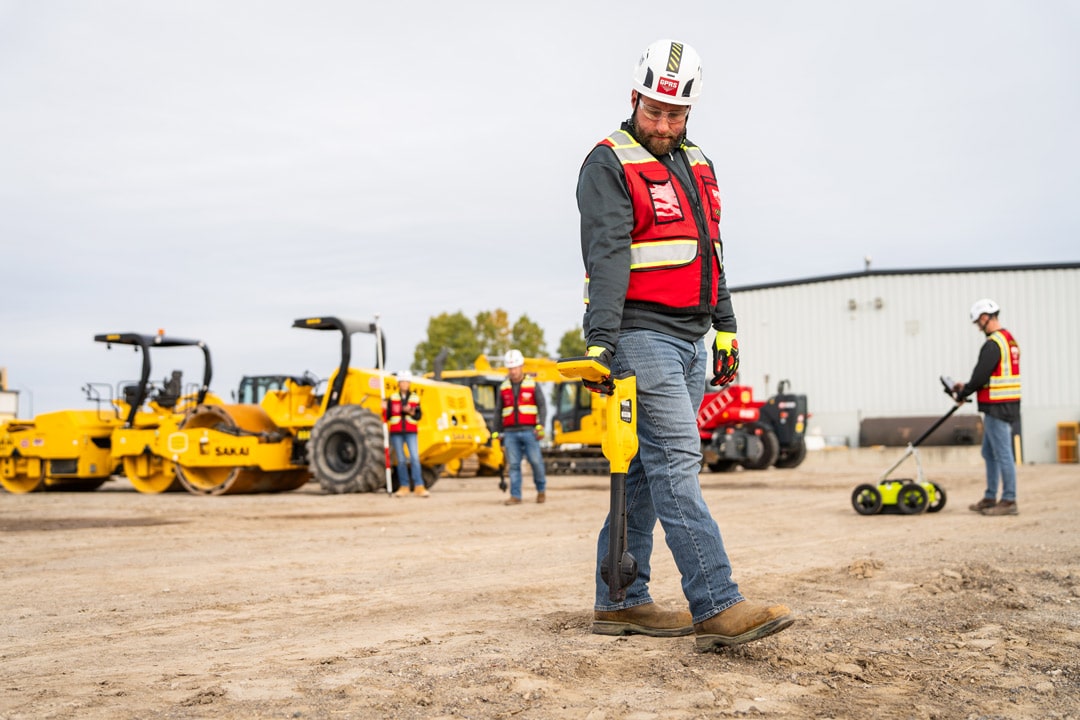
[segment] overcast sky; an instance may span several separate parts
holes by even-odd
[[[716,164],[724,209],[722,228],[730,287],[862,270],[867,254],[878,269],[1076,261],[1080,211],[1080,1],[1008,0],[601,2],[392,2],[227,0],[0,0],[0,361],[22,398],[21,415],[84,406],[82,385],[136,378],[139,358],[92,342],[97,332],[156,332],[207,341],[215,362],[213,389],[226,397],[244,373],[330,373],[338,353],[336,337],[291,328],[293,319],[314,314],[371,320],[378,313],[388,341],[388,369],[406,368],[433,315],[505,308],[513,320],[525,313],[545,330],[549,352],[581,319],[582,276],[574,192],[580,161],[629,113],[630,71],[645,46],[671,36],[693,45],[704,59],[703,93],[689,120],[689,134]],[[154,353],[154,378],[180,368],[194,381],[199,355],[179,348]],[[374,362],[373,344],[361,337],[354,357],[361,366]]]

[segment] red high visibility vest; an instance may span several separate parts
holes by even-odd
[[[684,143],[680,149],[688,157],[707,225],[707,238],[699,228],[687,190],[664,165],[625,130],[619,130],[598,144],[611,147],[622,166],[634,210],[634,225],[631,232],[631,269],[626,299],[628,304],[658,305],[683,312],[707,312],[715,305],[722,262],[722,248],[719,229],[721,206],[717,182],[706,157],[698,147]],[[588,303],[588,277],[584,300]],[[708,243],[712,243],[712,252],[705,253]],[[707,257],[713,259],[706,268]]]
[[[529,377],[524,377],[520,385],[516,404],[513,392],[513,386],[509,379],[504,380],[500,387],[502,420],[504,429],[519,426],[534,427],[538,422],[538,409],[536,397],[537,390],[535,380]]]
[[[416,421],[410,416],[405,414],[405,410],[411,412],[419,407],[420,401],[418,395],[412,391],[404,403],[399,392],[394,392],[388,399],[388,406],[386,414],[386,419],[391,433],[415,433],[419,430]]]
[[[988,340],[995,342],[999,346],[1000,356],[998,365],[995,369],[987,385],[977,390],[977,399],[979,403],[993,403],[1018,402],[1021,398],[1020,352],[1017,342],[1007,330],[1000,329],[988,335]]]

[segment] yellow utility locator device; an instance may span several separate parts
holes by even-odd
[[[601,577],[608,584],[610,600],[619,602],[625,599],[626,590],[637,578],[637,562],[627,549],[626,478],[630,463],[638,451],[636,392],[636,376],[632,370],[616,377],[593,357],[561,358],[556,365],[559,373],[569,379],[578,379],[601,386],[610,397],[605,410],[605,426],[602,438],[602,452],[610,463],[611,475],[608,553],[601,563]]]

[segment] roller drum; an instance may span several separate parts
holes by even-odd
[[[179,464],[176,472],[185,487],[192,493],[214,495],[264,493],[289,491],[299,488],[308,481],[309,474],[306,468],[266,471],[256,465],[196,466]],[[216,430],[235,437],[237,429],[249,433],[281,433],[279,429],[258,405],[201,405],[180,424],[181,431]],[[281,445],[284,458],[288,458],[288,446],[279,441],[273,444]]]

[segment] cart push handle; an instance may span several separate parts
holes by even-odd
[[[962,402],[958,399],[953,389],[956,383],[950,376],[941,376],[940,380],[944,388],[944,392],[957,402],[941,417],[936,421],[913,442],[911,444],[912,447],[917,447],[936,430],[954,413],[965,403],[971,401],[965,400]]]
[[[608,552],[601,562],[601,576],[608,586],[610,599],[617,603],[625,599],[626,591],[635,580],[638,572],[636,560],[627,548],[626,472],[638,449],[636,394],[636,375],[632,370],[615,376],[593,357],[561,358],[556,365],[560,374],[569,379],[577,379],[612,387],[605,409],[605,427],[602,442],[602,450],[611,467]]]

